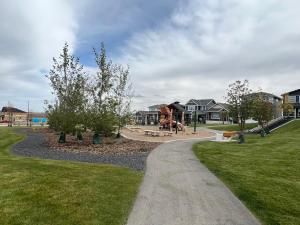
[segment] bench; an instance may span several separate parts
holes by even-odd
[[[150,135],[152,131],[150,130],[144,130],[145,135]]]
[[[167,131],[163,131],[163,135],[166,136],[172,136],[173,132]]]
[[[223,133],[223,137],[230,138],[231,138],[237,135],[237,132],[231,131],[226,131]]]

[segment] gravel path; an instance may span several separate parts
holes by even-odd
[[[144,180],[133,209],[128,220],[127,225],[259,225],[260,223],[240,201],[233,195],[229,189],[198,160],[191,150],[192,146],[198,140],[191,140],[187,141],[176,141],[160,145],[155,150],[151,152],[147,160],[147,166]]]
[[[27,138],[13,146],[11,152],[16,155],[28,157],[37,157],[45,159],[62,160],[78,161],[82,162],[97,163],[102,163],[113,164],[127,167],[131,168],[135,170],[144,170],[147,157],[149,153],[139,153],[128,155],[98,155],[86,153],[67,152],[50,149],[46,144],[45,134],[41,133],[31,132],[31,130],[24,128],[14,130],[16,133],[25,134],[27,135]]]

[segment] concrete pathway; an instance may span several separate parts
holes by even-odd
[[[227,187],[201,164],[191,150],[193,143],[198,142],[194,140],[188,141],[176,141],[163,144],[156,148],[148,157],[145,177],[133,209],[128,220],[127,225],[256,225],[260,224],[258,221],[240,201],[231,193]]]

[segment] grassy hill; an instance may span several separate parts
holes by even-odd
[[[276,225],[280,224],[285,225],[292,225],[300,224],[300,125],[300,120],[291,123],[279,129],[267,137],[262,138],[257,135],[249,135],[246,139],[247,143],[241,145],[234,142],[228,143],[223,143],[207,142],[194,145],[194,151],[198,158],[227,185],[264,224]]]

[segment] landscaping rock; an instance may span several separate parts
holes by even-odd
[[[16,144],[12,149],[12,153],[18,155],[28,157],[37,157],[45,159],[62,160],[78,161],[82,162],[97,163],[105,163],[128,167],[137,170],[144,170],[147,157],[150,151],[158,145],[151,145],[151,150],[148,145],[146,150],[142,149],[139,151],[131,151],[127,152],[123,149],[128,149],[132,146],[134,146],[134,141],[129,141],[127,146],[120,150],[123,154],[117,153],[119,150],[109,151],[107,150],[112,148],[113,144],[106,148],[106,144],[101,146],[106,150],[101,151],[96,150],[89,152],[91,148],[85,148],[82,144],[82,148],[72,149],[71,144],[66,148],[59,148],[49,147],[48,139],[46,132],[34,131],[24,128],[14,130],[18,133],[22,134],[26,134],[28,136],[24,140]],[[135,145],[141,144],[136,142]],[[145,145],[145,143],[141,143]]]

